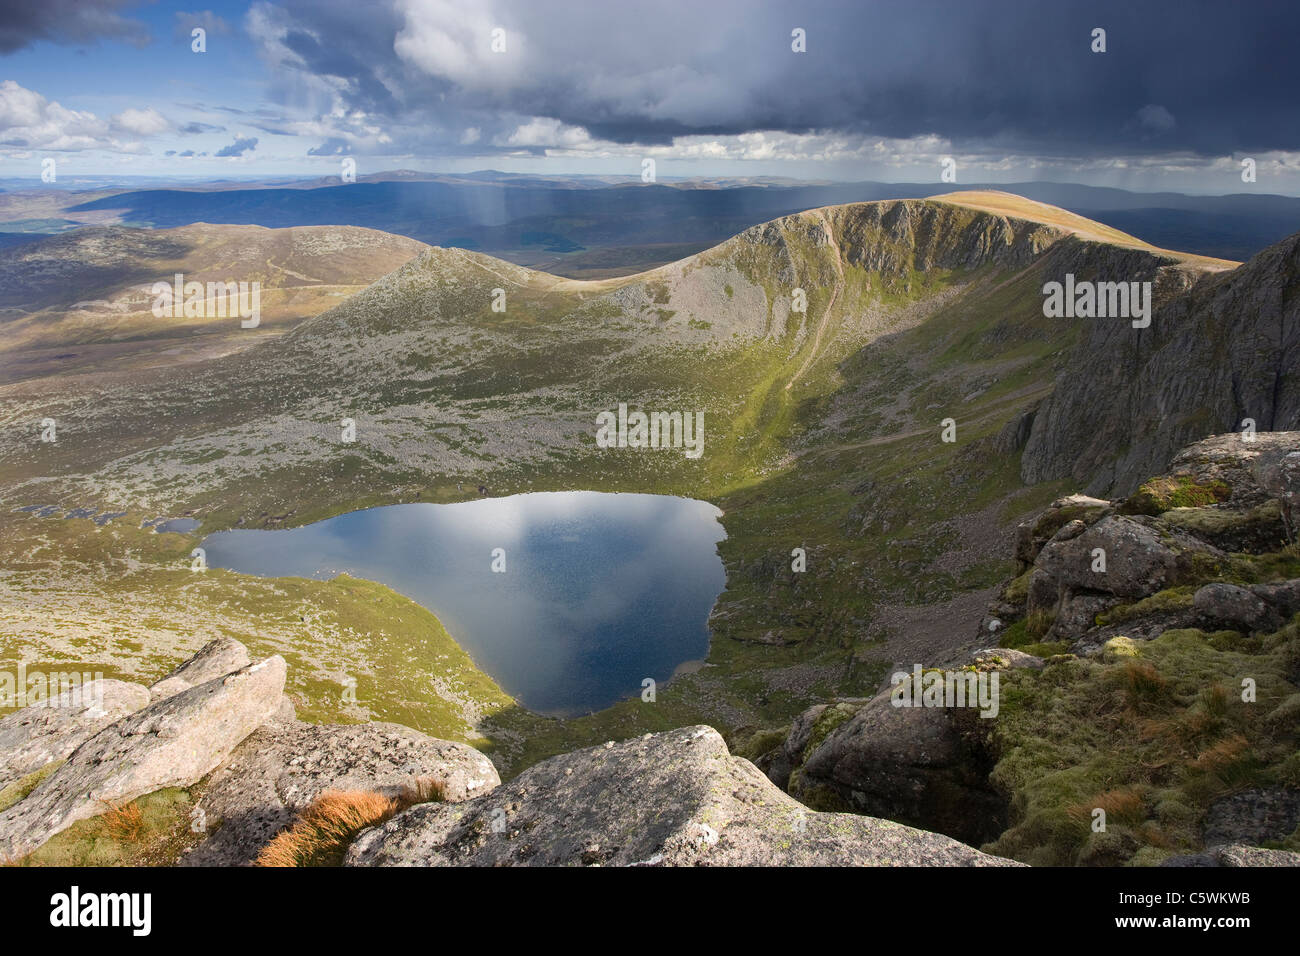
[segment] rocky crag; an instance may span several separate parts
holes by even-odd
[[[0,796],[0,857],[20,863],[81,823],[104,814],[119,814],[136,799],[174,788],[193,788],[200,796],[183,819],[189,834],[174,857],[154,861],[185,865],[241,865],[251,863],[317,799],[328,792],[423,793],[427,799],[359,836],[346,857],[351,865],[1008,865],[946,836],[855,814],[813,812],[782,792],[748,761],[731,755],[718,731],[700,725],[574,752],[538,764],[504,787],[488,757],[465,745],[442,741],[395,724],[311,725],[298,721],[284,692],[285,663],[277,656],[252,664],[242,644],[214,641],[151,688],[113,681],[81,689],[83,698],[100,702],[83,708],[61,698],[34,703],[0,721],[0,740],[16,744],[0,757],[0,771],[10,783]]]
[[[1159,471],[1180,447],[1214,432],[1236,429],[1249,418],[1260,432],[1300,427],[1300,302],[1294,293],[1300,273],[1300,236],[1290,236],[1231,272],[1194,274],[1165,270],[1157,278],[1155,311],[1149,328],[1136,330],[1115,322],[1091,322],[1061,372],[1053,392],[1032,413],[1022,460],[1022,479],[1028,483],[1068,477],[1090,493],[1128,494],[1147,476]],[[1071,240],[1052,253],[1066,256]]]
[[[1001,675],[1000,709],[991,720],[969,708],[900,708],[891,706],[892,686],[871,699],[838,699],[810,708],[780,732],[762,731],[741,745],[774,782],[813,807],[882,815],[950,834],[1028,863],[1218,865],[1300,863],[1300,596],[1300,558],[1295,545],[1300,502],[1300,432],[1219,435],[1196,443],[1176,454],[1166,473],[1146,481],[1127,497],[1111,500],[1072,494],[1020,525],[1014,549],[1021,572],[1003,587],[979,626],[980,649],[961,670]]]

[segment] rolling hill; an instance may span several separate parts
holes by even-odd
[[[282,333],[300,320],[330,308],[426,248],[414,240],[354,227],[304,227],[280,229],[199,223],[165,231],[98,225],[0,251],[0,382],[51,373],[173,365],[183,356],[190,360],[236,350],[265,335]],[[154,316],[151,288],[156,281],[172,284],[177,273],[200,283],[239,281],[260,283],[261,323],[256,330],[243,330],[216,316]]]

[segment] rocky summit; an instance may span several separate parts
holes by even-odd
[[[1009,861],[986,855],[951,839],[883,820],[851,814],[813,812],[781,792],[748,761],[730,755],[722,737],[712,727],[694,726],[583,750],[546,760],[490,794],[456,805],[429,804],[408,810],[378,828],[364,832],[349,850],[346,863],[353,866],[492,865],[725,866],[729,865],[940,866],[1007,865]]]
[[[188,819],[203,821],[174,863],[204,866],[250,864],[321,795],[343,791],[397,795],[415,789],[427,798],[376,828],[364,830],[347,852],[348,865],[946,865],[960,866],[1010,865],[947,837],[856,814],[813,812],[781,791],[747,760],[732,756],[718,731],[700,725],[591,748],[544,761],[504,786],[491,762],[474,749],[389,723],[332,726],[301,723],[282,692],[286,667],[280,658],[239,666],[248,653],[237,641],[213,641],[157,683],[154,703],[137,687],[137,711],[111,720],[68,754],[68,722],[39,721],[46,704],[33,705],[6,719],[11,726],[24,728],[26,748],[6,753],[1,768],[9,777],[36,778],[35,785],[0,815],[0,848],[8,860],[18,861],[77,822],[156,791],[197,786],[202,795]]]

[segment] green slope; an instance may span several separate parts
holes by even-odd
[[[9,646],[48,660],[112,660],[123,674],[153,675],[160,661],[219,633],[297,653],[313,676],[296,689],[305,714],[335,719],[336,676],[359,668],[373,683],[349,717],[389,717],[450,737],[487,741],[511,768],[579,744],[700,720],[736,732],[782,720],[823,696],[869,694],[897,652],[907,608],[939,607],[992,585],[1006,573],[999,541],[1015,518],[1051,498],[1060,485],[1022,486],[1019,446],[1003,431],[1048,394],[1081,325],[1042,318],[1044,270],[1105,268],[1116,247],[1077,239],[1062,227],[941,202],[910,200],[828,207],[760,225],[698,256],[636,276],[593,282],[567,281],[462,250],[433,249],[280,339],[186,369],[5,391],[5,422],[10,426],[56,416],[61,440],[45,446],[13,427],[0,436],[0,565],[27,562],[0,579],[0,620]],[[709,499],[725,510],[727,587],[715,610],[709,667],[674,680],[653,705],[631,700],[595,716],[546,721],[510,705],[490,681],[455,664],[469,704],[453,715],[430,686],[436,664],[409,651],[414,635],[427,635],[450,656],[437,622],[404,599],[356,581],[267,583],[222,572],[191,582],[171,535],[131,537],[75,519],[60,526],[9,509],[37,504],[197,516],[211,529],[295,525],[376,503],[466,499],[480,483],[494,494],[573,488],[669,493]],[[706,452],[697,462],[678,453],[596,449],[594,415],[622,402],[650,409],[704,411]],[[1127,249],[1154,270],[1201,268],[1160,253]],[[333,616],[328,642],[303,625],[314,615]],[[87,592],[111,577],[111,600],[87,604]],[[793,547],[808,549],[808,572],[789,573]],[[339,420],[356,420],[357,444],[339,443]],[[941,421],[956,420],[957,442],[940,441]],[[790,311],[795,287],[807,295],[807,313]],[[492,310],[496,289],[505,290],[505,312]]]

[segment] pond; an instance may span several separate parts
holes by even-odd
[[[332,577],[340,573],[383,583],[430,609],[483,670],[527,709],[543,714],[569,716],[596,710],[641,693],[645,677],[664,683],[681,665],[702,660],[708,653],[707,617],[726,580],[716,544],[725,537],[718,509],[707,502],[671,496],[574,491],[535,493],[449,504],[402,504],[357,511],[298,528],[278,530],[234,530],[215,533],[203,539],[208,565],[261,576]]]

